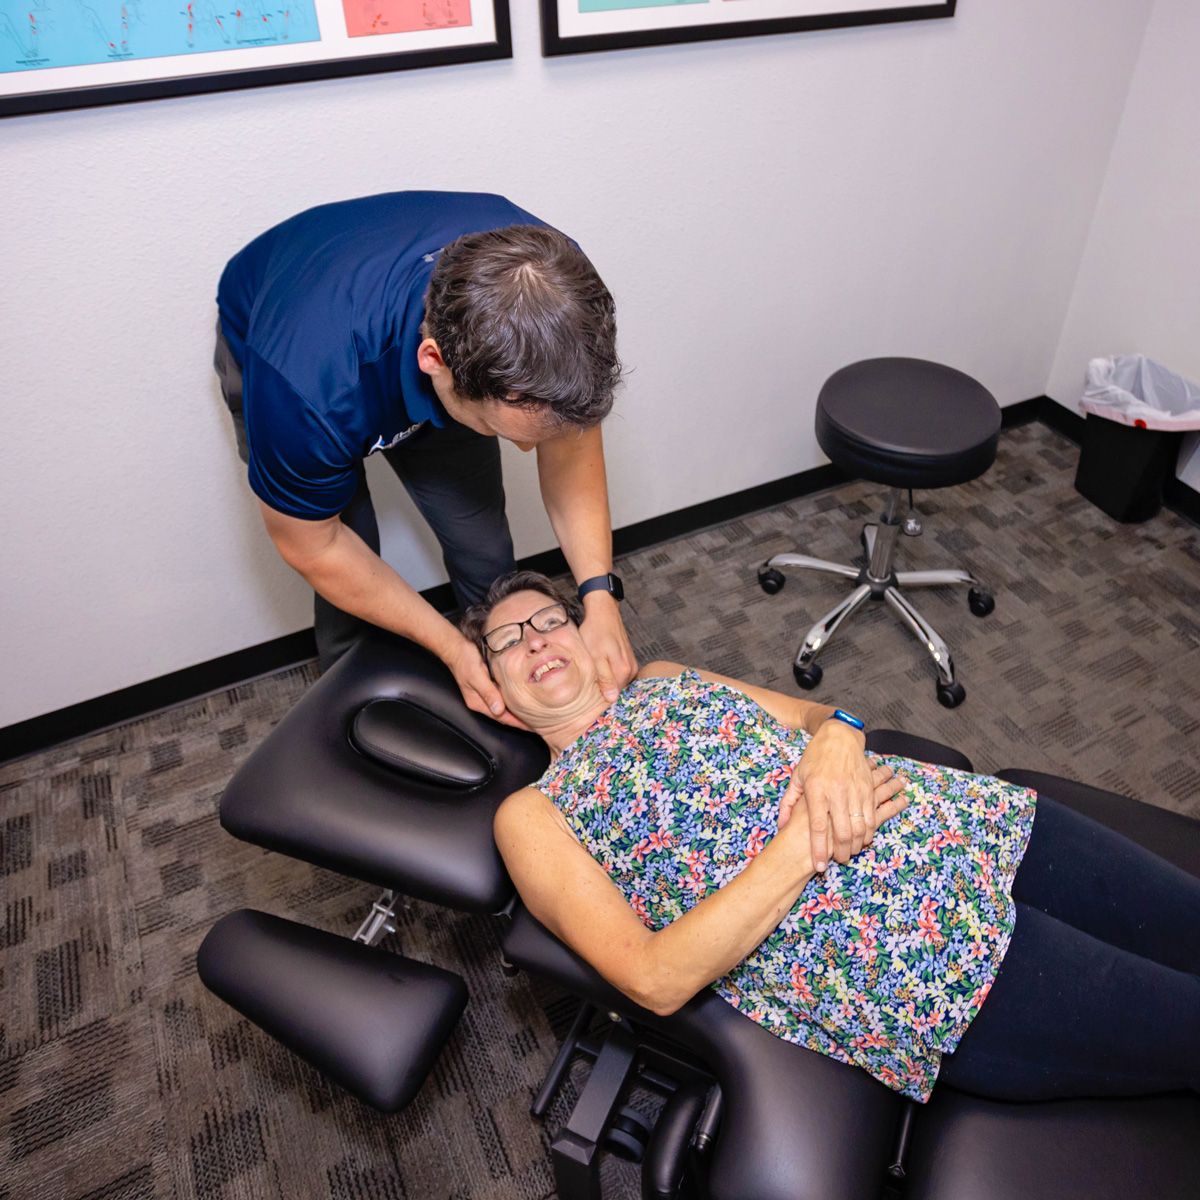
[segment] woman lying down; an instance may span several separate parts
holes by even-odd
[[[522,571],[498,582],[463,624],[482,649],[508,709],[547,741],[553,761],[537,783],[508,797],[495,816],[496,839],[511,877],[531,913],[637,1004],[666,1016],[706,986],[779,1037],[861,1068],[891,1088],[924,1102],[939,1075],[963,1090],[1005,1100],[1200,1090],[1200,881],[1053,800],[997,779],[897,758],[865,755],[863,733],[821,705],[667,662],[648,663],[612,704],[604,698],[577,626],[581,606],[543,576]]]

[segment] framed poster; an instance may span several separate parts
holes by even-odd
[[[947,17],[954,15],[956,0],[903,4],[890,0],[648,0],[541,0],[543,49],[545,56],[713,39]]]
[[[0,116],[470,61],[512,57],[508,0],[0,0]]]

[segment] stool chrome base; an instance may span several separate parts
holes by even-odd
[[[869,599],[884,600],[925,647],[937,670],[937,696],[944,707],[955,708],[965,697],[965,690],[956,679],[952,657],[944,640],[902,593],[901,588],[967,585],[971,612],[984,617],[994,609],[994,601],[980,580],[966,570],[952,569],[896,572],[893,568],[896,542],[904,523],[899,514],[901,490],[893,487],[878,524],[867,524],[862,532],[868,563],[862,569],[801,554],[787,553],[774,556],[758,569],[759,584],[771,595],[781,589],[785,581],[780,568],[797,568],[837,575],[855,581],[855,589],[811,627],[797,653],[793,668],[798,685],[812,690],[821,682],[822,670],[815,660],[840,625]]]

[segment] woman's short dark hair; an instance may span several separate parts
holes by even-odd
[[[560,422],[587,429],[607,416],[622,369],[616,351],[615,308],[612,297],[587,257],[566,236],[551,228],[518,225],[461,236],[442,250],[426,293],[425,335],[433,339],[453,376],[456,393],[468,400],[496,399],[524,406],[548,408]]]
[[[578,626],[584,618],[583,606],[575,591],[557,583],[541,573],[526,570],[513,572],[494,581],[483,601],[470,607],[461,618],[460,628],[466,638],[477,645],[486,662],[487,656],[483,635],[489,629],[488,621],[495,606],[508,596],[521,591],[533,591],[545,595],[549,601],[563,603],[570,619]]]

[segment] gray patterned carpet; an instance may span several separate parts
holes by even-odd
[[[407,953],[464,974],[472,996],[466,1017],[417,1102],[399,1117],[379,1117],[335,1089],[205,992],[193,973],[196,945],[215,918],[239,906],[257,907],[333,930],[352,932],[373,898],[372,889],[236,842],[216,824],[216,801],[229,775],[315,677],[308,666],[262,679],[0,768],[0,859],[4,912],[0,946],[0,1200],[170,1200],[260,1198],[535,1200],[553,1195],[544,1131],[526,1113],[567,1009],[560,999],[497,970],[492,922],[414,903],[403,911],[399,936]],[[822,658],[826,677],[815,698],[839,702],[872,720],[958,745],[984,770],[1021,765],[1073,776],[1200,816],[1200,530],[1168,512],[1139,527],[1115,524],[1072,491],[1076,448],[1040,424],[1007,431],[994,470],[971,485],[918,497],[927,533],[901,543],[906,566],[966,564],[993,584],[998,608],[982,622],[970,616],[961,591],[923,591],[915,601],[952,647],[969,699],[954,712],[939,707],[925,653],[886,608],[871,606],[842,630]],[[627,619],[640,656],[670,658],[793,691],[790,660],[803,631],[846,590],[832,577],[797,575],[773,598],[757,589],[753,568],[772,553],[795,548],[844,562],[856,555],[859,524],[878,504],[879,488],[853,483],[631,555],[620,564],[629,596]],[[612,1168],[612,1194],[637,1195],[628,1169]]]

